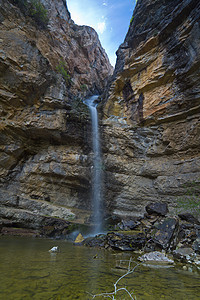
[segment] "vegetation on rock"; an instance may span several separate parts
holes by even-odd
[[[29,0],[31,1],[25,0],[12,0],[12,2],[18,6],[24,14],[31,17],[36,23],[38,25],[43,28],[46,28],[48,23],[48,12],[47,10],[41,2],[40,0]]]
[[[61,74],[67,85],[67,86],[71,86],[72,83],[70,74],[68,73],[66,64],[62,59],[56,67],[57,72]]]
[[[193,182],[189,184],[185,184],[185,186],[187,189],[184,196],[180,197],[178,197],[177,202],[177,212],[180,213],[185,212],[189,212],[193,214],[197,217],[199,217],[200,215],[200,202],[199,191],[198,189],[200,185],[200,183]]]
[[[88,86],[86,84],[82,84],[80,87],[81,91],[87,91],[88,90]]]
[[[132,23],[134,18],[134,14],[131,18],[130,22],[130,26]]]

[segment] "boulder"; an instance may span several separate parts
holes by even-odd
[[[178,214],[178,215],[180,219],[188,222],[189,223],[196,224],[200,225],[200,223],[197,218],[195,218],[192,214],[188,213],[181,213],[183,214]]]
[[[101,234],[94,237],[90,237],[85,239],[83,242],[83,244],[90,247],[107,248],[124,251],[131,251],[138,250],[143,248],[146,242],[146,238],[144,234],[142,233],[132,235],[130,234],[124,234],[116,232],[112,232],[105,235]]]
[[[194,254],[194,252],[192,248],[188,247],[182,247],[184,248],[180,248],[173,251],[173,254],[176,259],[179,259],[184,262],[189,261],[190,261],[191,258]]]
[[[70,222],[63,220],[55,218],[47,217],[45,217],[43,221],[43,225],[41,229],[41,234],[46,237],[65,237],[69,232],[69,230]]]
[[[104,226],[109,230],[115,229],[114,228],[116,225],[117,227],[117,224],[121,222],[121,218],[119,216],[113,215],[107,215],[106,217],[105,215],[104,222]]]
[[[115,226],[117,228],[115,229],[125,230],[123,231],[133,230],[137,227],[139,223],[132,220],[123,220]]]
[[[127,235],[119,233],[111,233],[107,234],[107,242],[110,247],[116,250],[126,251],[130,251],[142,249],[144,247],[146,240],[146,238],[144,234],[142,233],[131,235]]]
[[[180,243],[186,247],[187,246],[191,247],[195,240],[197,239],[198,235],[198,229],[194,227],[199,225],[196,225],[189,223],[185,221],[181,221],[181,225],[180,223],[179,228],[177,236],[177,243]]]
[[[175,218],[168,218],[156,225],[156,227],[154,235],[152,238],[153,243],[160,247],[161,249],[165,249],[166,250],[174,246],[174,241],[175,235],[178,225],[178,220]]]
[[[84,240],[83,243],[86,246],[91,247],[104,248],[106,244],[106,235],[101,234],[99,235],[98,235],[94,237],[89,237]]]
[[[153,262],[166,263],[170,263],[170,264],[174,263],[174,261],[166,256],[164,253],[156,251],[152,251],[154,252],[150,252],[143,255],[139,257],[138,258],[139,261],[146,262]]]
[[[84,240],[84,239],[81,233],[79,233],[74,242],[75,244],[79,244],[83,242]]]
[[[165,203],[160,202],[156,202],[154,203],[150,203],[146,206],[146,210],[149,215],[158,215],[165,216],[168,212],[168,205]]]

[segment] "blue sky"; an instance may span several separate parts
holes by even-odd
[[[113,66],[115,65],[116,57],[115,53],[120,45],[124,40],[125,36],[127,32],[135,5],[136,0],[67,0],[67,5],[72,17],[76,24],[81,25],[88,25],[94,28],[97,32],[99,36],[101,43],[103,47],[106,51],[109,57],[110,61]]]

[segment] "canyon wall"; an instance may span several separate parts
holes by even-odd
[[[117,52],[117,61],[112,82],[107,93],[103,108],[103,119],[102,123],[106,192],[106,208],[118,216],[126,217],[142,215],[145,206],[148,202],[163,201],[168,202],[171,213],[183,210],[195,212],[199,208],[200,191],[200,86],[200,1],[192,0],[181,1],[161,0],[138,0],[124,43],[120,46]]]
[[[82,103],[82,99],[88,95],[101,92],[105,87],[108,78],[113,71],[106,54],[99,41],[97,33],[91,28],[87,26],[78,26],[72,21],[65,2],[61,0],[41,1],[43,5],[36,8],[31,6],[38,1],[0,0],[0,143],[0,212],[1,224],[10,224],[16,227],[41,228],[45,217],[56,217],[69,220],[79,217],[84,219],[86,215],[79,213],[79,208],[90,210],[90,181],[91,153],[90,120],[87,107]],[[36,9],[33,15],[32,9]]]
[[[27,9],[35,1],[7,0],[0,0],[0,187],[0,228],[17,227],[41,230],[45,225],[47,231],[55,227],[55,220],[60,219],[77,223],[89,222],[91,210],[91,170],[92,162],[91,139],[91,125],[88,110],[81,99],[91,94],[104,92],[103,101],[101,105],[101,127],[104,179],[104,206],[109,213],[121,216],[122,218],[140,216],[144,213],[144,207],[149,202],[163,201],[168,203],[171,214],[181,209],[194,212],[198,209],[200,190],[200,127],[199,123],[200,99],[200,1],[188,0],[184,1],[176,0],[138,0],[125,41],[117,52],[117,63],[111,80],[112,68],[94,30],[87,26],[78,26],[72,21],[65,2],[61,0],[53,1],[41,0],[42,6],[39,17]],[[64,229],[66,224],[57,223]]]

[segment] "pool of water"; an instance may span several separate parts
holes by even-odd
[[[71,243],[66,241],[30,238],[8,237],[0,236],[0,299],[7,300],[17,300],[30,299],[39,300],[84,299],[92,299],[89,293],[96,294],[103,292],[113,292],[113,283],[121,276],[125,273],[125,270],[116,268],[120,260],[129,260],[131,253],[126,253],[112,252],[104,250],[91,249],[85,247],[75,246]],[[189,299],[193,300],[200,299],[200,273],[185,271],[182,268],[177,266],[169,268],[155,268],[139,265],[132,274],[130,274],[120,282],[119,287],[126,286],[129,291],[133,291],[138,300],[178,299],[185,300]],[[59,246],[60,252],[56,254],[52,254],[48,250],[54,246]],[[131,299],[124,294],[119,294],[118,299]],[[94,299],[106,299],[101,296]]]

